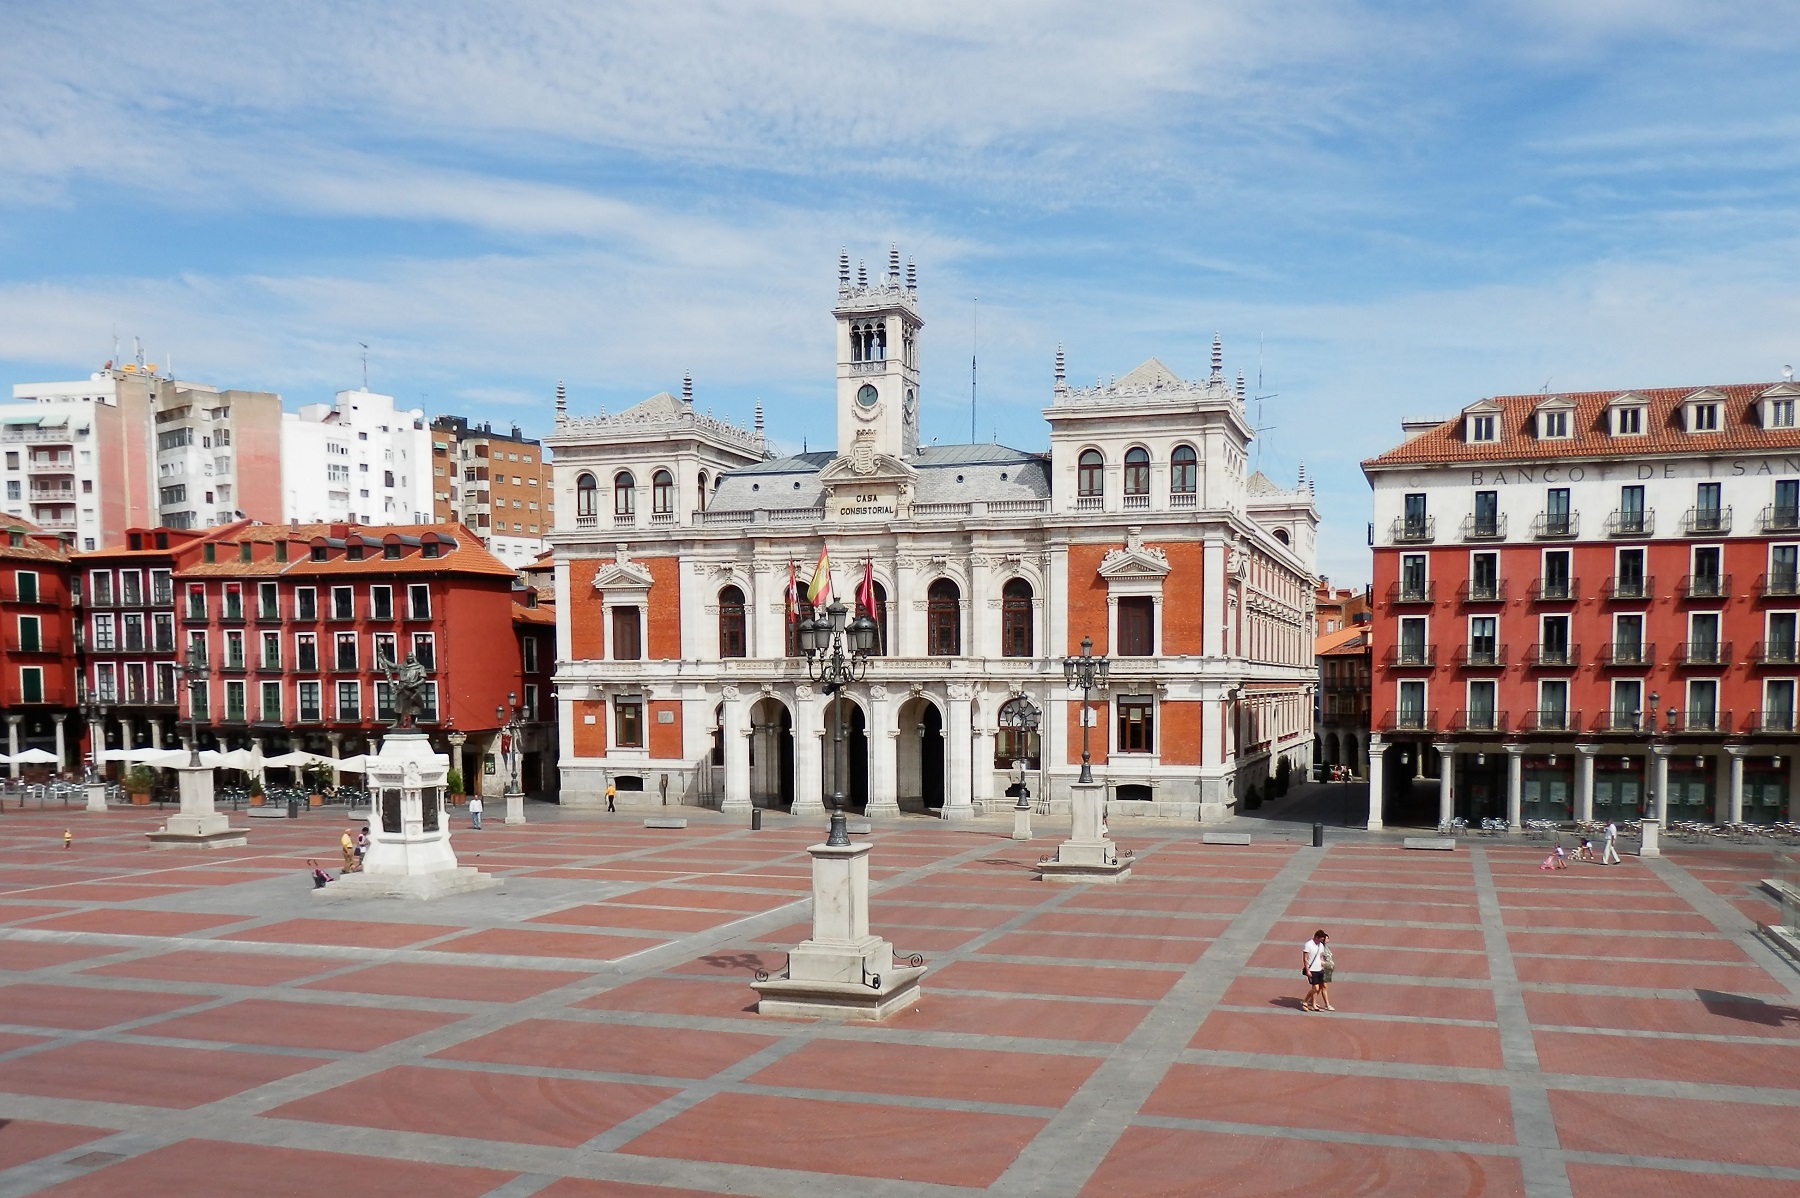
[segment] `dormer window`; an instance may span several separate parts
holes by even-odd
[[[1689,432],[1719,432],[1719,405],[1714,402],[1700,402],[1689,405]]]
[[[1767,426],[1773,428],[1795,428],[1796,401],[1792,399],[1773,399],[1767,402]]]
[[[1492,442],[1496,440],[1496,424],[1495,417],[1491,415],[1473,415],[1468,418],[1468,441],[1473,442]]]
[[[1565,438],[1569,435],[1568,412],[1564,410],[1552,410],[1539,413],[1538,418],[1539,437],[1548,439]]]
[[[1615,409],[1614,420],[1614,433],[1621,436],[1640,435],[1644,432],[1644,411],[1642,407],[1632,406]]]

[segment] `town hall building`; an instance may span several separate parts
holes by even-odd
[[[893,253],[874,278],[840,257],[836,299],[836,436],[833,448],[775,457],[761,425],[744,429],[695,410],[690,383],[612,415],[570,417],[559,399],[554,435],[557,670],[563,803],[595,803],[612,783],[622,804],[682,804],[817,812],[840,784],[852,809],[877,817],[915,811],[959,820],[1005,804],[1019,766],[1040,810],[1064,809],[1083,754],[1084,699],[1065,684],[1063,661],[1087,640],[1110,662],[1109,684],[1086,704],[1088,752],[1118,811],[1204,821],[1220,819],[1265,778],[1311,765],[1316,508],[1304,477],[1290,490],[1248,471],[1243,386],[1226,380],[1216,337],[1209,377],[1184,380],[1153,359],[1120,377],[1083,388],[1068,383],[1060,349],[1046,409],[1048,451],[989,444],[933,444],[920,433],[921,311],[914,267]],[[871,577],[877,643],[865,677],[832,695],[811,680],[789,617],[789,577],[806,587],[823,548],[833,564],[833,596],[851,606],[866,569]]]

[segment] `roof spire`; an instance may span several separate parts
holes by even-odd
[[[1054,362],[1054,375],[1055,383],[1059,386],[1064,386],[1066,379],[1065,358],[1063,346],[1059,341],[1056,351]]]
[[[692,405],[693,399],[693,388],[691,371],[684,371],[684,375],[682,389],[682,399],[684,403]]]
[[[754,431],[759,439],[764,435],[764,410],[762,402],[759,398],[755,403],[754,416]]]
[[[559,380],[556,387],[555,402],[555,424],[560,425],[567,420],[567,404],[566,389],[563,381]]]
[[[1239,403],[1242,404],[1246,401],[1246,382],[1244,373],[1241,369],[1238,373],[1236,383],[1236,396]]]
[[[914,260],[909,256],[906,267],[906,289],[910,291],[916,290],[916,271]]]
[[[897,248],[897,243],[890,243],[889,263],[888,272],[890,279],[898,281],[900,274],[900,259]]]
[[[866,265],[864,260],[859,259],[858,263],[857,278],[857,282],[859,286],[866,286],[868,279]]]
[[[850,268],[847,247],[841,247],[838,263],[838,279],[840,290],[847,290],[850,283]]]
[[[1211,364],[1211,378],[1215,381],[1222,379],[1222,364],[1223,358],[1221,337],[1216,330],[1212,343]]]

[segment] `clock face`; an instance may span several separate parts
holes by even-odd
[[[859,389],[856,395],[857,403],[866,408],[873,407],[877,402],[879,397],[877,389],[872,384],[864,384]]]

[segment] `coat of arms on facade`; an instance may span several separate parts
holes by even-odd
[[[851,468],[855,474],[865,476],[873,473],[876,467],[874,442],[872,437],[860,432],[852,446],[851,455]]]

